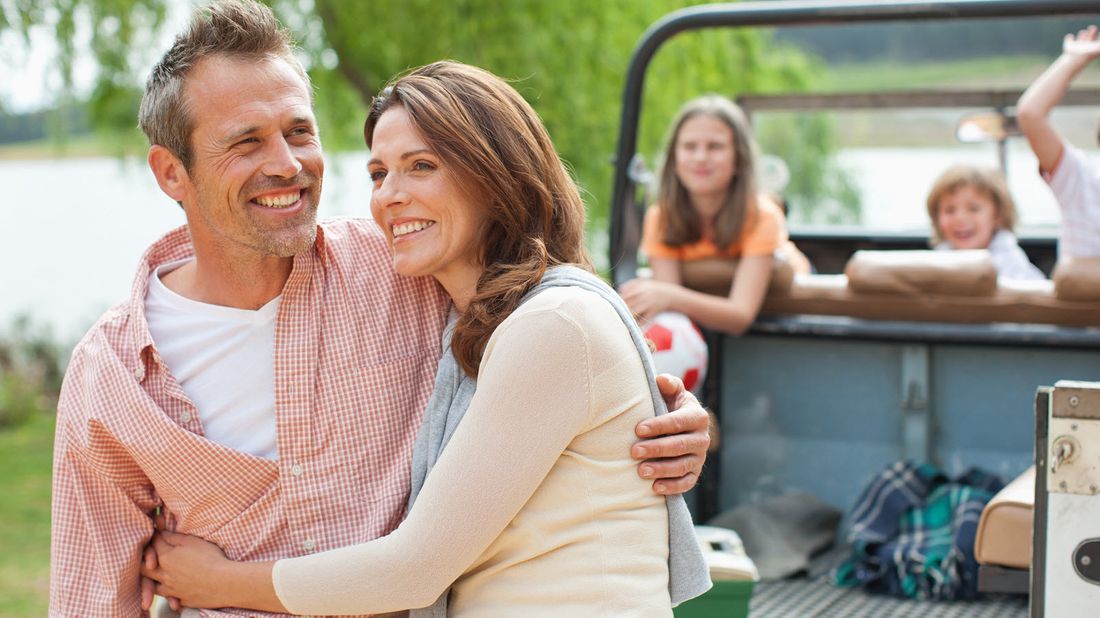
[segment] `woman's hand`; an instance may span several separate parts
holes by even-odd
[[[236,564],[229,560],[217,545],[193,536],[158,530],[150,544],[156,559],[150,560],[147,553],[143,561],[141,575],[155,582],[154,587],[156,594],[166,597],[176,597],[185,607],[202,608],[223,607],[230,603],[227,597],[222,596],[227,580],[233,578],[220,575]]]
[[[671,310],[676,293],[682,288],[677,284],[652,279],[638,278],[627,282],[621,286],[620,294],[636,317],[649,318],[663,311]]]

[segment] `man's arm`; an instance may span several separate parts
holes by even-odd
[[[636,434],[641,440],[632,446],[631,455],[635,460],[642,460],[638,467],[639,476],[646,479],[654,479],[653,492],[664,495],[683,493],[692,488],[697,482],[705,461],[707,449],[710,443],[708,414],[691,393],[684,388],[682,380],[663,373],[657,377],[657,383],[669,409],[669,413],[640,422],[636,427]]]
[[[1100,56],[1100,39],[1096,25],[1075,34],[1067,34],[1063,44],[1063,54],[1036,79],[1020,98],[1016,110],[1018,123],[1037,157],[1042,170],[1052,172],[1060,159],[1064,146],[1064,139],[1049,121],[1049,114],[1065,95],[1074,79],[1091,61]]]
[[[54,452],[49,616],[140,616],[139,571],[141,550],[152,534],[152,523],[146,512],[154,503],[152,489],[147,479],[120,446],[98,424],[85,422],[83,406],[92,405],[83,395],[96,391],[78,384],[82,363],[75,357],[70,367],[59,405]]]

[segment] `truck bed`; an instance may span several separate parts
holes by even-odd
[[[859,589],[835,587],[824,578],[812,579],[798,578],[794,579],[758,583],[751,598],[749,615],[753,618],[790,617],[807,618],[821,617],[866,618],[957,618],[1026,618],[1028,614],[1027,598],[1023,596],[991,595],[975,601],[948,602],[907,600],[869,594]]]

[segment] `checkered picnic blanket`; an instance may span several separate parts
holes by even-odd
[[[977,563],[974,556],[974,544],[978,523],[983,507],[1003,485],[997,477],[977,469],[971,469],[953,481],[933,465],[900,461],[891,465],[873,479],[861,495],[849,517],[850,526],[846,539],[852,546],[852,556],[833,571],[835,582],[841,586],[862,586],[868,591],[909,598],[953,600],[974,598],[977,594]]]

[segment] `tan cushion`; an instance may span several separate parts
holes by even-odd
[[[1025,569],[1030,568],[1032,548],[1032,531],[1034,514],[1035,467],[1032,466],[1003,489],[985,506],[980,519],[975,542],[975,557],[979,563]]]
[[[761,311],[761,315],[787,315],[796,314],[831,315],[866,319],[988,324],[998,322],[1076,326],[1100,326],[1100,302],[1073,302],[1055,298],[1053,281],[1045,280],[1034,281],[1002,280],[992,296],[965,296],[961,295],[858,293],[850,289],[845,275],[796,275],[788,292],[769,291]]]
[[[851,289],[855,292],[872,294],[879,293],[912,295],[935,294],[967,296],[990,296],[997,290],[997,273],[987,250],[941,251],[857,251],[850,259],[845,269]]]
[[[1100,258],[1061,258],[1055,268],[1052,277],[1054,282],[1056,297],[1062,300],[1071,301],[1096,302],[1100,300]]]
[[[681,262],[682,283],[687,288],[713,295],[728,296],[731,290],[732,281],[740,260],[734,258],[708,258]],[[785,293],[790,289],[794,276],[793,267],[778,254],[775,259],[769,286],[769,293]]]

